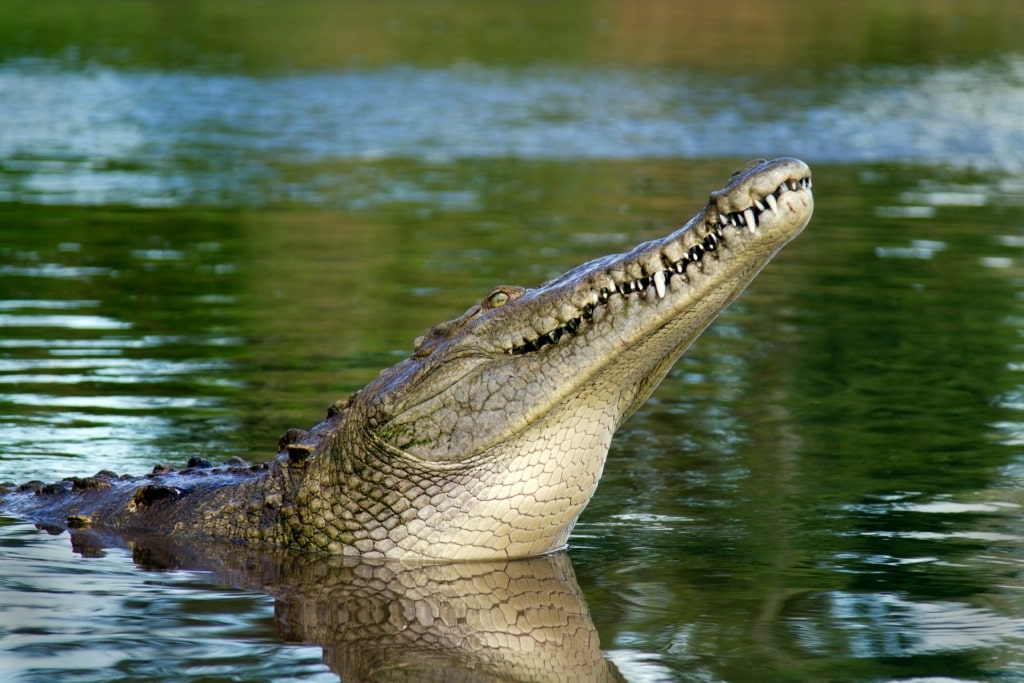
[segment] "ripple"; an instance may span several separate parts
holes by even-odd
[[[1008,638],[1018,639],[1024,637],[1024,621],[999,614],[988,609],[960,602],[946,601],[913,601],[888,593],[871,593],[865,594],[837,591],[828,596],[831,616],[847,628],[851,653],[855,656],[904,656],[911,654],[968,650],[988,647],[1002,643]]]
[[[876,515],[883,515],[895,512],[907,512],[933,514],[964,514],[968,513],[983,514],[1000,514],[1009,511],[1019,510],[1021,506],[1007,501],[993,501],[963,502],[941,499],[922,501],[907,500],[903,497],[915,494],[894,494],[880,501],[876,502],[849,504],[841,506],[843,510]]]
[[[131,323],[112,319],[107,317],[92,315],[8,315],[0,314],[0,327],[36,327],[59,328],[82,330],[110,330],[129,329],[133,327]]]
[[[181,409],[186,410],[205,407],[210,408],[217,406],[215,399],[191,397],[111,395],[103,396],[60,396],[45,394],[19,393],[15,394],[0,394],[0,402],[7,401],[24,406],[69,409],[83,409],[125,411],[151,411],[157,409]],[[65,413],[65,419],[76,419],[72,415]],[[91,415],[89,420],[97,420],[96,415]]]
[[[99,373],[109,375],[169,375],[199,373],[210,370],[226,369],[226,364],[216,361],[173,361],[150,359],[107,358],[108,357],[94,358],[3,359],[0,363],[0,372],[21,372],[29,370],[95,369]]]
[[[912,162],[1024,174],[1019,112],[1024,110],[1024,57],[1011,57],[1000,63],[974,66],[890,67],[827,75],[809,90],[792,86],[754,87],[742,78],[709,78],[685,70],[595,69],[536,67],[518,69],[463,65],[440,69],[401,67],[268,77],[222,74],[122,71],[107,67],[67,70],[37,61],[12,61],[0,68],[0,198],[47,203],[93,204],[122,202],[146,206],[282,202],[371,204],[403,198],[457,209],[476,205],[480,200],[473,190],[436,189],[392,178],[369,179],[357,169],[337,169],[337,162],[369,162],[401,158],[441,164],[469,158],[573,159],[710,158],[786,153],[821,162]],[[984,206],[988,195],[970,188],[934,189],[906,198],[919,206]],[[163,259],[177,256],[143,250],[139,258]],[[24,274],[60,276],[25,268]]]
[[[0,678],[21,680],[29,670],[40,680],[96,680],[96,670],[136,680],[229,678],[253,680],[338,680],[326,671],[319,647],[289,645],[278,642],[271,598],[215,585],[209,576],[197,571],[141,572],[132,562],[129,550],[111,549],[85,559],[70,553],[67,536],[46,536],[27,523],[0,525],[0,585],[4,598],[4,618],[0,623],[1,643]]]
[[[51,310],[60,310],[84,308],[89,308],[98,306],[101,302],[97,300],[73,300],[75,299],[56,300],[30,299],[32,300],[0,300],[0,310],[19,310],[28,309]]]
[[[88,266],[69,266],[52,263],[30,266],[0,265],[0,275],[12,276],[54,278],[61,279],[81,279],[96,276],[108,276],[113,275],[117,272],[108,268]]]

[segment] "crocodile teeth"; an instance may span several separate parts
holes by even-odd
[[[644,293],[653,285],[657,299],[663,299],[667,296],[669,279],[677,275],[684,282],[690,281],[686,273],[688,264],[701,264],[705,254],[719,251],[731,237],[726,235],[725,229],[747,227],[752,233],[757,231],[759,219],[765,211],[779,212],[779,198],[787,192],[811,188],[810,178],[783,182],[776,190],[753,202],[751,206],[743,210],[730,213],[719,213],[705,225],[707,233],[702,241],[689,247],[679,258],[675,258],[683,248],[682,244],[672,245],[671,252],[662,253],[661,258],[664,269],[655,271],[651,276],[643,275],[636,279],[617,283],[611,274],[606,273],[604,282],[595,283],[594,289],[589,293],[588,302],[574,315],[572,311],[560,311],[560,319],[567,320],[549,331],[532,339],[522,339],[504,351],[509,354],[516,355],[536,352],[548,346],[561,343],[564,339],[574,337],[586,329],[585,322],[593,321],[596,310],[608,303],[613,295],[627,296],[636,293]]]
[[[756,229],[757,225],[753,209],[748,207],[743,213],[746,222],[748,227],[752,229]]]
[[[665,275],[664,271],[658,271],[653,276],[653,280],[658,298],[664,298],[666,293],[666,288]]]

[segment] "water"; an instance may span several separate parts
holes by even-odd
[[[749,78],[646,69],[539,67],[511,69],[470,65],[428,69],[408,66],[267,77],[121,70],[99,65],[71,71],[51,63],[17,60],[0,69],[0,92],[4,93],[4,127],[0,132],[0,199],[43,203],[172,206],[197,204],[260,205],[288,202],[366,208],[394,201],[426,201],[454,207],[477,207],[481,200],[477,187],[436,190],[417,178],[393,185],[369,176],[361,162],[400,157],[445,164],[460,159],[501,158],[575,160],[773,156],[784,154],[842,163],[888,161],[936,163],[1022,174],[1024,138],[1018,115],[1024,107],[1024,58],[1013,56],[994,64],[912,69],[872,69],[826,74],[827,85],[753,84]]]
[[[602,483],[563,556],[538,564],[463,569],[478,582],[499,581],[548,598],[523,606],[524,615],[557,603],[587,646],[573,646],[557,623],[544,637],[561,644],[520,660],[510,648],[489,651],[509,679],[564,652],[633,681],[1024,681],[1023,516],[1024,370],[1024,67],[1018,10],[970,2],[946,14],[922,3],[817,9],[781,1],[768,19],[736,0],[718,8],[730,21],[667,4],[447,10],[424,2],[387,16],[298,4],[287,22],[266,7],[162,10],[162,3],[137,3],[120,19],[59,4],[58,24],[29,8],[0,29],[0,481],[56,478],[104,469],[137,473],[192,457],[267,459],[285,428],[316,423],[327,405],[403,357],[426,327],[458,314],[498,282],[534,285],[577,263],[663,233],[689,217],[743,159],[780,154],[800,155],[814,168],[817,212],[811,224],[679,363],[652,399],[617,435]],[[369,680],[375,661],[398,662],[411,671],[483,661],[457,647],[483,633],[446,630],[445,608],[475,614],[453,577],[416,576],[420,594],[365,589],[368,575],[343,564],[191,548],[47,534],[15,519],[0,525],[0,679],[21,680]],[[376,632],[369,643],[351,623],[390,605],[404,606],[397,623],[430,627]]]

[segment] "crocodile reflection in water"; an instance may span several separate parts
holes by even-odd
[[[257,546],[292,547],[367,558],[502,559],[542,554],[564,546],[577,519],[596,489],[614,432],[644,402],[679,357],[770,260],[809,221],[813,208],[810,169],[796,159],[756,160],[737,172],[683,228],[625,252],[592,260],[534,289],[500,285],[458,319],[437,325],[416,341],[412,356],[385,371],[349,399],[333,405],[325,420],[308,431],[288,430],[277,458],[269,465],[210,473],[207,468],[129,480],[107,473],[40,486],[0,488],[0,510],[54,525],[156,531],[182,538],[226,540]]]
[[[615,682],[625,680],[600,649],[599,639],[566,552],[532,558],[491,562],[410,564],[393,561],[372,563],[352,558],[284,550],[263,551],[235,545],[212,543],[187,545],[150,535],[130,538],[105,537],[91,530],[71,530],[72,547],[86,557],[101,554],[106,546],[127,544],[140,568],[152,570],[184,569],[209,571],[224,585],[273,595],[279,635],[287,642],[321,645],[325,662],[344,682],[461,681]]]

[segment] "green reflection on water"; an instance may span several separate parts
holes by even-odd
[[[3,359],[0,381],[8,439],[3,457],[24,460],[45,470],[47,458],[93,454],[90,468],[112,461],[142,467],[145,460],[179,459],[198,449],[213,448],[231,429],[231,418],[219,401],[232,387],[230,369],[239,334],[235,310],[238,286],[233,276],[237,227],[230,215],[189,212],[187,216],[109,208],[89,210],[0,206],[5,242],[0,251],[0,298],[17,304],[5,312],[8,320],[0,346]],[[58,464],[56,474],[68,474],[84,464],[73,462]]]
[[[777,0],[768,12],[761,3],[733,0],[704,5],[665,0],[639,3],[627,1],[535,3],[479,3],[445,0],[382,3],[342,2],[255,3],[235,0],[217,3],[102,0],[95,2],[11,0],[0,6],[0,59],[28,56],[139,67],[202,68],[271,72],[405,64],[442,65],[463,62],[511,65],[545,63],[689,66],[717,73],[780,74],[844,65],[943,63],[980,60],[1017,50],[1024,11],[1018,4],[987,0],[942,3],[914,0],[830,4]]]

